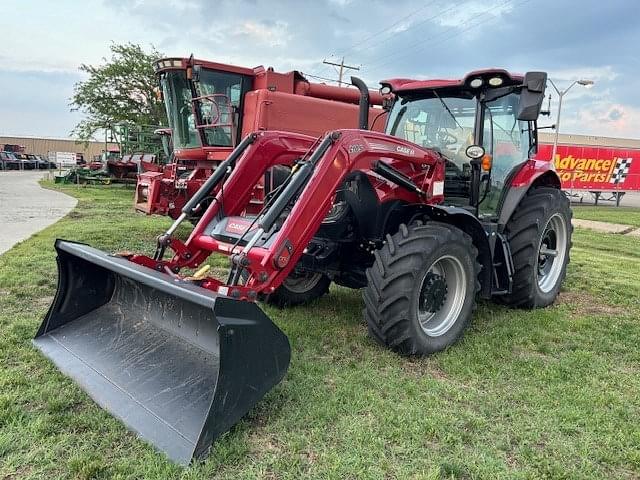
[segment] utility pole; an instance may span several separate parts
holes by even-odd
[[[329,65],[337,67],[339,67],[339,77],[338,82],[339,86],[343,86],[342,85],[343,74],[345,69],[357,70],[361,69],[359,67],[347,65],[344,64],[344,56],[343,56],[340,63],[336,63],[325,60],[323,60],[323,63]]]

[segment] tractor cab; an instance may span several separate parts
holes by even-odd
[[[445,176],[444,189],[445,203],[470,209],[480,217],[495,218],[507,178],[535,153],[537,140],[536,121],[544,94],[546,74],[532,71],[525,76],[512,75],[503,70],[484,70],[469,73],[463,80],[432,80],[416,81],[399,79],[382,82],[381,92],[385,94],[394,93],[395,97],[387,122],[386,133],[438,152],[445,161]]]
[[[160,89],[166,109],[169,125],[173,135],[173,145],[175,149],[198,149],[202,147],[234,147],[241,132],[242,123],[241,114],[244,95],[252,86],[253,70],[245,68],[200,61],[189,59],[165,59],[157,61],[154,66],[159,79]]]

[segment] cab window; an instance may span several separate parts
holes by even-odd
[[[483,146],[486,152],[492,155],[492,165],[489,179],[481,185],[480,198],[480,214],[491,215],[495,213],[506,180],[512,170],[528,159],[528,153],[530,144],[528,123],[516,119],[519,97],[518,93],[512,93],[484,104],[484,121]]]
[[[207,97],[199,102],[199,113],[203,123],[216,126],[204,129],[206,144],[212,146],[233,146],[233,137],[239,122],[238,114],[241,102],[243,83],[245,79],[242,75],[203,69],[200,74],[200,78],[196,85],[197,94],[201,97]]]
[[[435,94],[426,98],[405,98],[395,103],[387,122],[387,133],[440,152],[445,160],[445,180],[444,193],[449,203],[463,206],[469,204],[471,173],[470,159],[466,155],[466,148],[474,144],[474,128],[477,100],[471,95],[467,97],[439,95]]]

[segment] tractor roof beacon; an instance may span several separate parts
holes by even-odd
[[[555,298],[565,275],[571,239],[571,212],[551,163],[533,159],[537,144],[536,122],[544,95],[546,73],[532,71],[522,76],[493,69],[473,72],[460,80],[417,81],[398,79],[381,82],[388,115],[385,134],[365,130],[369,94],[362,81],[352,80],[361,91],[360,129],[335,130],[318,137],[275,131],[248,134],[183,207],[181,215],[158,240],[154,255],[111,256],[87,246],[58,240],[59,288],[53,304],[34,341],[43,352],[84,387],[94,399],[175,460],[184,463],[207,453],[213,441],[248,411],[287,372],[290,353],[287,338],[255,304],[260,299],[283,306],[308,302],[326,293],[330,282],[363,290],[366,320],[371,337],[401,354],[430,354],[456,343],[471,319],[476,295],[524,308],[548,306]],[[213,252],[229,257],[230,267],[226,281],[208,276],[205,261]],[[252,191],[275,169],[286,172],[268,185],[260,213],[249,213]],[[189,218],[200,218],[186,242],[172,236],[179,224]]]

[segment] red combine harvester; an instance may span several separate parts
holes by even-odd
[[[402,355],[425,355],[445,349],[459,340],[471,320],[477,296],[521,308],[545,307],[554,301],[565,276],[571,242],[571,211],[551,162],[534,160],[537,144],[537,119],[544,96],[547,73],[531,71],[523,76],[494,69],[471,72],[461,80],[390,80],[382,83],[381,93],[393,95],[384,134],[368,130],[368,90],[357,78],[361,96],[358,129],[330,131],[318,137],[282,131],[259,131],[248,134],[183,207],[178,220],[158,238],[156,252],[150,256],[125,252],[113,256],[82,244],[58,240],[59,287],[53,303],[33,343],[102,405],[175,461],[185,463],[207,454],[216,438],[231,427],[285,375],[291,355],[288,339],[257,305],[257,300],[283,305],[304,303],[327,293],[330,282],[363,290],[364,316],[372,339]],[[208,275],[208,257],[214,253],[228,257],[230,266],[226,280]],[[186,242],[173,235],[182,221],[199,218]],[[255,187],[265,184],[264,202],[259,213],[251,213]],[[275,182],[264,181],[275,168],[288,172]]]
[[[572,196],[582,198],[583,193],[591,194],[597,206],[600,199],[615,201],[617,206],[626,193],[640,191],[640,140],[568,134],[560,134],[554,163],[562,184],[562,189]],[[543,134],[540,139],[540,145],[536,158],[550,161],[553,150],[553,135]]]
[[[166,109],[173,145],[173,162],[161,168],[146,164],[149,171],[139,175],[134,202],[136,210],[149,214],[168,215],[175,219],[179,216],[182,207],[211,174],[218,164],[224,160],[238,144],[238,140],[253,131],[278,130],[317,136],[330,129],[350,127],[357,123],[359,92],[355,89],[311,83],[298,71],[279,73],[263,67],[247,68],[194,59],[170,58],[161,60],[155,64]],[[374,129],[384,129],[384,118],[376,118],[383,110],[372,110],[370,118]],[[371,104],[382,105],[382,96],[377,92],[371,92]],[[263,185],[258,185],[256,193],[256,205],[261,203]]]

